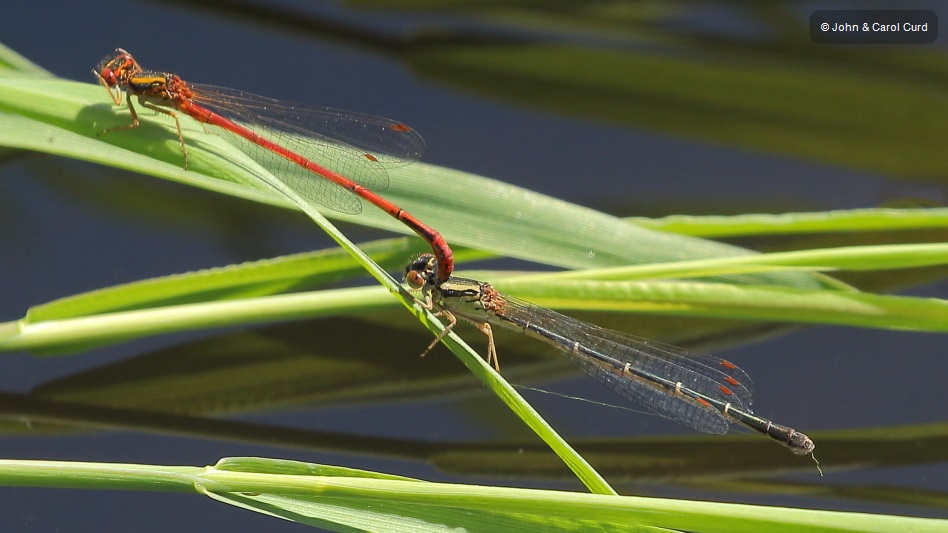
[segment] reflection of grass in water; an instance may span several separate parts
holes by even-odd
[[[529,45],[495,46],[441,46],[413,52],[408,58],[417,71],[462,90],[553,112],[673,133],[678,135],[901,176],[940,181],[948,172],[939,147],[948,145],[948,132],[942,127],[948,117],[948,102],[922,76],[906,78],[885,73],[885,68],[866,71],[865,67],[812,57],[803,62],[793,57],[760,57],[754,52],[736,51],[732,54],[702,55],[702,60],[679,59],[675,54],[647,55],[576,46]],[[679,52],[683,58],[694,52],[685,46]]]

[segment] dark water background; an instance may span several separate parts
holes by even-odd
[[[653,53],[660,45],[653,32],[734,48],[734,55],[763,53],[785,38],[788,65],[825,52],[808,41],[805,22],[813,3],[786,5],[782,25],[754,11],[714,4],[681,6],[661,22],[564,28],[567,13],[530,11],[532,26],[508,11],[376,11],[337,4],[271,3],[307,13],[311,20],[201,8],[177,2],[86,2],[71,4],[38,0],[7,5],[0,20],[0,41],[59,76],[93,82],[89,69],[118,46],[133,52],[146,67],[175,71],[190,80],[243,89],[290,101],[310,102],[403,119],[425,136],[428,162],[481,174],[621,216],[806,211],[871,207],[897,201],[943,203],[945,173],[872,168],[716,139],[683,126],[664,130],[618,123],[542,105],[524,105],[503,91],[504,79],[466,90],[455,81],[471,72],[433,72],[412,64],[411,44],[430,32],[445,41],[523,39],[605,48],[632,55]],[[387,328],[384,314],[369,325],[351,319],[165,336],[53,359],[6,353],[0,373],[4,393],[28,395],[59,379],[125,361],[147,361],[162,373],[212,346],[248,357],[284,354],[343,359],[361,351],[338,339],[340,331],[393,339],[379,358],[397,362],[393,381],[410,391],[373,401],[345,394],[285,405],[262,398],[224,398],[235,404],[203,408],[235,423],[224,435],[207,436],[185,421],[141,418],[141,427],[106,430],[17,429],[0,436],[1,457],[187,465],[213,464],[220,457],[246,455],[286,458],[374,470],[432,480],[583,490],[563,467],[547,475],[487,467],[471,474],[434,461],[438,446],[505,440],[537,446],[532,436],[443,351],[420,362],[416,356],[429,339],[420,328]],[[756,411],[814,435],[827,476],[819,479],[811,465],[760,439],[742,440],[739,447],[692,433],[660,419],[534,394],[527,397],[582,452],[598,450],[595,438],[678,435],[695,474],[660,469],[602,471],[622,493],[923,516],[946,516],[945,436],[885,448],[857,464],[858,443],[818,438],[823,431],[944,423],[948,401],[944,386],[946,346],[944,335],[834,327],[809,327],[789,330],[717,352],[745,368],[756,380]],[[25,153],[0,163],[2,237],[0,320],[15,320],[32,304],[117,283],[332,246],[306,219],[286,212],[103,167]],[[302,530],[302,526],[276,521],[191,495],[3,488],[3,531],[194,530]],[[942,66],[904,80],[944,88],[947,70],[943,40],[929,47],[864,49],[864,61],[892,67],[892,50]],[[614,401],[592,381],[578,376],[540,385],[591,399]],[[243,423],[258,423],[342,436],[340,441],[275,437]],[[946,297],[945,283],[935,274],[900,293]],[[427,395],[404,384],[422,373],[441,385]],[[387,235],[365,228],[346,226],[355,242]],[[433,443],[415,454],[400,448],[399,438]],[[709,50],[696,45],[689,59],[701,64]],[[636,454],[632,441],[620,453]],[[778,35],[796,25],[800,34]],[[856,68],[841,59],[836,69]],[[603,96],[590,87],[590,100]]]

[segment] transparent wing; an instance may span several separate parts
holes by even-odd
[[[421,136],[407,125],[390,119],[325,107],[289,104],[242,91],[200,84],[188,84],[194,93],[192,99],[230,121],[269,141],[371,190],[380,191],[387,188],[389,181],[387,169],[411,163],[423,156],[426,147]],[[361,211],[361,202],[348,190],[225,128],[236,145],[305,198],[340,212],[354,214]]]
[[[674,384],[680,383],[684,387],[749,412],[752,401],[752,382],[745,372],[730,362],[710,355],[694,353],[669,345],[598,327],[514,298],[504,296],[492,322],[511,328],[525,331],[554,345],[568,358],[588,373],[620,394],[657,414],[699,431],[716,434],[727,433],[729,420],[716,409],[686,396],[674,393]],[[625,364],[638,371],[634,377],[621,371]],[[644,375],[662,378],[658,380],[640,377]],[[591,352],[603,357],[590,357]]]

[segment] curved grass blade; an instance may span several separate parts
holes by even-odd
[[[363,530],[390,530],[389,526],[410,526],[412,530],[455,531],[459,528],[482,530],[515,530],[570,531],[595,529],[638,531],[656,528],[708,532],[805,531],[820,532],[868,532],[913,531],[924,533],[944,530],[945,520],[882,515],[623,496],[611,496],[560,491],[436,483],[344,468],[262,458],[232,458],[221,460],[217,465],[204,467],[40,461],[0,461],[0,483],[8,485],[71,488],[160,490],[204,494],[223,502],[270,515],[340,531]]]
[[[418,162],[411,166],[392,169],[386,197],[440,230],[453,243],[566,268],[604,267],[695,258],[718,257],[751,254],[746,249],[685,236],[655,232],[598,212],[483,177]],[[126,120],[103,94],[100,86],[55,80],[0,78],[0,111],[9,115],[0,115],[0,144],[89,160],[260,201],[287,205],[278,195],[269,194],[255,179],[261,169],[241,152],[216,135],[210,135],[192,121],[182,121],[193,162],[188,171],[181,169],[180,149],[169,118],[157,116],[142,116],[147,123],[131,134],[96,137],[98,131]],[[737,282],[782,284],[801,287],[840,286],[823,276],[800,272],[752,274],[732,280]],[[357,217],[333,214],[338,219],[380,227],[404,233],[408,231],[385,214],[367,209]],[[583,229],[575,232],[562,232],[564,221],[571,221],[571,226]]]

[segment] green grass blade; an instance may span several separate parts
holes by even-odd
[[[537,304],[562,310],[599,310],[654,313],[687,316],[727,317],[818,324],[830,324],[924,331],[946,331],[946,300],[836,291],[810,291],[776,287],[752,286],[747,287],[695,282],[534,282],[518,286],[519,278],[497,275],[493,279],[499,289]],[[32,323],[17,321],[0,324],[0,351],[31,350],[38,353],[68,353],[85,346],[96,346],[152,335],[217,327],[354,314],[389,309],[394,305],[385,292],[373,287],[322,291],[172,306]]]
[[[646,228],[708,238],[715,238],[754,235],[818,233],[829,232],[884,231],[944,228],[948,227],[948,208],[917,208],[907,209],[873,208],[809,213],[753,214],[726,216],[706,216],[674,215],[657,219],[637,217],[626,219]]]
[[[948,243],[923,243],[913,244],[855,246],[771,253],[722,259],[711,259],[649,265],[640,265],[603,269],[560,272],[543,276],[547,279],[573,280],[578,279],[608,280],[623,279],[692,278],[709,277],[758,271],[768,271],[786,269],[801,269],[818,271],[829,270],[845,270],[856,271],[922,267],[948,264]],[[521,283],[529,283],[531,278],[524,276]]]
[[[326,249],[152,278],[113,286],[65,297],[49,302],[32,306],[25,317],[26,322],[37,322],[156,307],[255,297],[317,288],[327,284],[351,280],[364,274],[364,269],[355,262],[348,253],[339,249]],[[415,239],[396,238],[359,244],[359,248],[389,272],[403,269],[406,259],[428,250],[427,246]],[[484,253],[455,248],[455,258],[459,259],[484,257]]]
[[[480,176],[426,164],[420,163],[390,170],[392,185],[385,196],[440,230],[451,243],[567,268],[602,267],[696,258],[745,255],[753,252],[733,246],[684,236],[651,231],[614,217]],[[99,85],[53,80],[7,77],[0,81],[0,145],[46,152],[106,164],[241,197],[286,206],[288,202],[259,184],[260,168],[221,136],[207,134],[192,120],[182,120],[192,162],[187,172],[181,168],[181,152],[169,117],[143,115],[143,126],[133,132],[119,131],[96,138],[97,131],[128,122],[127,110],[115,108]],[[748,276],[738,282],[773,283],[812,288],[833,283],[810,273],[784,272]],[[375,209],[366,209],[357,217],[332,214],[337,218],[407,233],[407,228]],[[578,230],[564,233],[564,224]]]
[[[0,461],[0,483],[9,486],[29,486],[77,488],[161,490],[203,494],[243,508],[338,531],[365,530],[389,530],[391,526],[408,526],[415,530],[445,531],[459,528],[496,531],[581,531],[596,530],[637,531],[662,528],[700,532],[814,531],[833,532],[944,531],[946,521],[886,515],[811,510],[667,499],[600,495],[558,491],[436,483],[343,468],[260,458],[231,458],[209,467],[199,467],[43,461]]]
[[[79,317],[103,313],[214,301],[220,301],[291,292],[349,280],[364,275],[364,269],[355,262],[348,253],[339,249],[327,249],[148,279],[95,290],[32,306],[27,313],[26,320],[32,322]],[[405,259],[425,249],[402,238],[360,244],[359,247],[377,262],[385,265],[386,270],[395,270],[404,266]]]
[[[722,268],[729,272],[741,272],[743,268],[796,268],[885,269],[948,263],[948,244],[915,244],[852,247],[796,252],[779,252],[741,258],[675,263],[593,271],[575,271],[514,276],[493,272],[471,274],[492,280],[499,289],[541,305],[562,309],[643,311],[698,316],[712,316],[937,331],[944,331],[945,301],[940,299],[878,295],[850,290],[806,289],[772,286],[753,286],[681,281],[634,281],[640,277],[667,278],[685,274],[704,275],[712,268]],[[381,292],[367,288],[314,292],[174,305],[50,321],[27,319],[0,325],[0,349],[66,350],[71,345],[97,344],[168,332],[219,326],[307,318],[381,309],[391,305]],[[266,267],[250,264],[199,275],[208,279],[216,275],[242,279],[241,268],[252,270]],[[121,302],[124,289],[137,294],[138,284],[103,290]],[[155,282],[163,286],[174,283],[173,278]],[[632,281],[603,281],[622,277]],[[75,301],[84,302],[87,296],[77,296]],[[322,275],[332,275],[329,270],[321,270]],[[210,286],[221,288],[215,281]]]
[[[559,281],[522,283],[518,277],[507,280],[497,277],[496,287],[543,306],[566,310],[601,310],[656,313],[683,316],[706,316],[811,324],[830,324],[874,328],[937,332],[948,332],[948,301],[942,299],[881,295],[853,291],[808,290],[771,286],[743,286],[714,283],[688,282]]]

